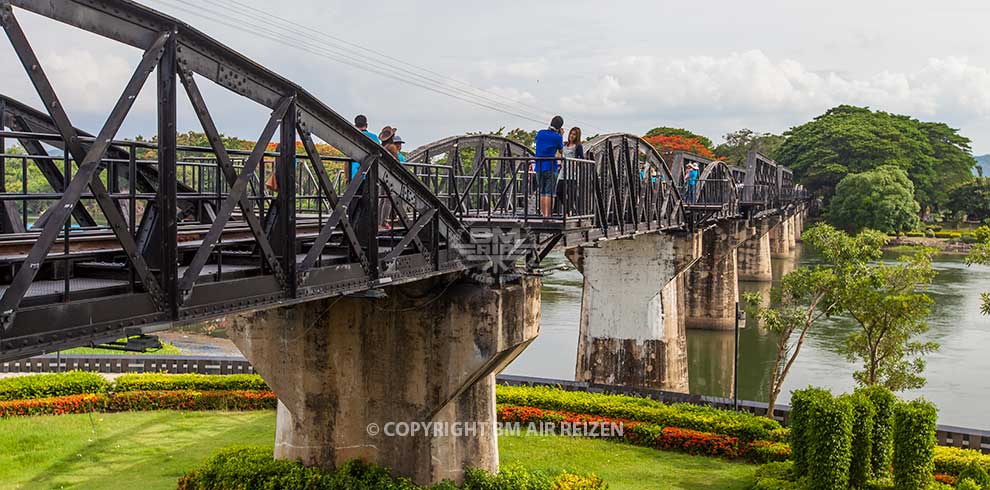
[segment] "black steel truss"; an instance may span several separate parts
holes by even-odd
[[[540,176],[530,168],[536,162],[530,149],[506,138],[486,135],[453,136],[418,149],[404,165],[308,92],[185,24],[128,0],[0,0],[0,22],[45,107],[45,113],[0,96],[0,149],[6,137],[20,141],[28,156],[0,156],[0,171],[11,157],[38,166],[54,193],[41,195],[8,192],[0,177],[0,289],[0,360],[242,311],[350,293],[466,269],[485,270],[494,261],[510,264],[520,258],[533,268],[555,247],[694,225],[693,209],[682,200],[679,177],[649,143],[626,133],[600,136],[584,144],[588,160],[562,159],[554,210],[549,217],[538,212]],[[143,50],[143,57],[96,137],[72,126],[11,7],[24,9]],[[207,80],[272,110],[252,152],[226,148],[196,79]],[[156,71],[158,137],[155,145],[113,139],[151,72]],[[738,178],[751,179],[751,170],[730,169],[720,162],[705,169],[702,195],[722,210],[710,219],[732,217],[738,207]],[[180,83],[209,141],[209,148],[179,147],[176,141],[176,106]],[[516,233],[506,257],[483,256],[493,231]],[[787,169],[775,168],[776,197],[794,194],[781,188],[794,185]],[[329,144],[344,156],[319,154],[316,138]],[[29,210],[53,201],[29,228]],[[66,150],[61,160],[45,151],[44,144]],[[354,177],[345,170],[353,160],[360,163]],[[137,154],[153,149],[153,161],[143,160]],[[266,174],[274,179],[273,190],[266,190]],[[268,148],[278,132],[278,150]]]

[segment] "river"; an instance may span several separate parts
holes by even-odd
[[[940,406],[939,423],[990,430],[990,349],[990,317],[980,315],[980,291],[990,291],[990,266],[967,266],[960,256],[939,255],[933,264],[938,272],[930,291],[935,301],[929,320],[930,330],[925,337],[941,344],[941,350],[927,356],[926,376],[928,383],[924,388],[901,393],[902,398],[924,397]],[[575,269],[556,271],[544,278],[542,293],[542,315],[540,335],[528,349],[504,371],[509,374],[565,379],[573,379],[581,302],[582,276]],[[787,404],[791,390],[812,385],[830,388],[836,393],[851,390],[855,387],[852,375],[857,366],[837,352],[854,325],[849,319],[833,318],[813,329],[787,379],[780,401]],[[690,389],[692,393],[731,397],[733,332],[688,330],[688,340]],[[748,319],[740,334],[739,395],[741,399],[765,401],[770,370],[775,354],[775,341],[770,333],[760,328],[753,319]],[[815,254],[803,252],[799,243],[794,258],[773,261],[775,279],[798,265],[815,263]],[[740,291],[769,291],[771,284],[740,282]],[[543,265],[549,267],[568,263],[562,254],[552,254]],[[887,253],[884,259],[893,261],[897,254]]]

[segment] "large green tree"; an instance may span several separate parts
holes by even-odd
[[[699,143],[710,151],[714,151],[714,147],[712,141],[706,137],[692,132],[686,129],[669,127],[655,127],[645,133],[644,138],[647,138],[660,135],[663,136],[676,136],[688,139],[696,139]]]
[[[828,208],[828,220],[835,226],[851,231],[869,228],[889,233],[893,233],[912,230],[919,225],[918,211],[920,207],[914,199],[914,186],[903,169],[888,165],[872,170],[847,176],[840,181]]]
[[[740,165],[744,164],[750,151],[756,151],[772,158],[785,139],[782,135],[777,135],[770,133],[760,133],[747,128],[744,128],[724,135],[725,142],[717,146],[714,152],[716,157],[728,163],[735,165]]]
[[[971,154],[969,139],[958,134],[957,130],[940,123],[922,122],[907,116],[872,110],[864,107],[841,105],[830,110],[809,122],[791,129],[785,133],[786,140],[774,156],[777,160],[793,169],[797,178],[810,190],[824,196],[830,196],[836,185],[848,174],[858,173],[889,165],[904,169],[915,186],[915,197],[924,209],[940,210],[948,197],[947,191],[956,184],[969,179],[976,163]]]
[[[990,218],[990,177],[979,177],[958,185],[949,191],[948,196],[948,202],[947,207],[951,212],[965,214],[969,219],[982,220]]]

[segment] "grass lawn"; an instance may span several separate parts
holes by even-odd
[[[155,411],[14,418],[0,420],[0,489],[174,489],[176,480],[189,469],[199,464],[215,450],[233,444],[273,444],[275,417],[274,411],[238,412],[199,412]],[[756,466],[645,448],[598,440],[545,436],[513,436],[500,438],[500,458],[503,463],[519,463],[534,469],[569,469],[581,473],[593,472],[604,478],[614,490],[639,489],[746,489]]]

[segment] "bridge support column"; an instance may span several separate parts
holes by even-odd
[[[795,215],[795,227],[794,234],[796,242],[800,242],[802,235],[804,227],[805,211],[803,208],[799,208]]]
[[[765,220],[761,220],[751,228],[749,232],[750,238],[739,245],[737,252],[738,278],[743,281],[764,282],[772,281],[772,273],[769,226]]]
[[[688,271],[685,301],[686,305],[685,320],[687,329],[733,330],[735,323],[735,305],[738,300],[737,249],[740,234],[736,229],[736,221],[720,223],[705,231],[702,241],[702,253],[700,259]]]
[[[772,258],[785,258],[790,257],[790,249],[788,245],[788,241],[786,237],[790,234],[789,219],[782,219],[779,223],[770,229],[769,237],[771,254]]]
[[[796,248],[797,234],[798,234],[797,227],[797,223],[798,219],[795,215],[791,215],[786,221],[788,225],[784,238],[786,239],[788,252],[792,251]]]
[[[652,233],[638,236],[633,239],[604,241],[593,246],[567,249],[567,257],[584,276],[584,283],[575,378],[580,381],[688,392],[688,374],[686,338],[680,312],[678,288],[685,270],[697,257],[700,250],[700,234],[682,234]]]
[[[312,466],[334,467],[354,458],[380,464],[423,485],[447,479],[461,481],[466,465],[493,471],[498,469],[497,439],[493,429],[495,420],[494,375],[525,349],[538,333],[540,310],[540,280],[524,277],[520,283],[496,288],[461,281],[456,275],[387,288],[385,298],[330,298],[238,316],[229,331],[234,342],[278,396],[275,458],[297,460]],[[423,426],[436,422],[443,431],[424,434]],[[413,423],[423,424],[413,436],[402,431]]]

